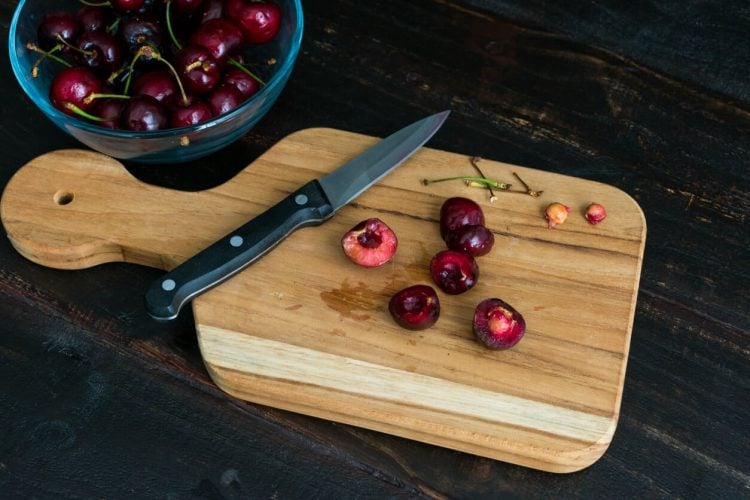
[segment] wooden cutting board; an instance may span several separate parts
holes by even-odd
[[[515,184],[514,171],[543,196],[503,193],[491,204],[485,190],[467,187],[458,181],[423,186],[421,179],[474,174],[468,156],[424,148],[322,226],[298,230],[266,256],[230,280],[194,300],[193,309],[200,349],[208,372],[218,386],[237,398],[350,424],[552,472],[573,472],[593,463],[607,450],[618,420],[646,232],[643,214],[634,200],[616,188],[596,182],[485,160],[480,164],[488,177]],[[229,182],[204,192],[182,192],[151,186],[134,179],[115,159],[83,150],[56,151],[32,160],[17,172],[6,187],[1,202],[2,221],[14,248],[32,261],[55,268],[78,269],[108,262],[123,261],[170,269],[283,198],[301,184],[329,172],[376,142],[376,138],[330,129],[307,129],[286,137]],[[467,196],[481,204],[497,242],[489,255],[479,258],[480,276],[476,288],[453,297],[439,292],[443,312],[435,327],[418,333],[399,328],[390,317],[386,306],[391,294],[411,284],[431,283],[427,263],[444,245],[439,235],[438,217],[441,204],[448,196]],[[527,336],[510,351],[489,351],[473,339],[471,323],[474,308],[483,298],[500,297],[525,315]],[[339,244],[342,234],[362,219],[378,216],[393,228],[400,241],[394,260],[374,270],[356,266],[345,258]],[[549,230],[542,211],[553,200],[572,207],[567,223]],[[607,206],[609,217],[596,227],[588,224],[581,214],[591,200]]]

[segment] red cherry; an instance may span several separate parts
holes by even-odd
[[[81,34],[76,41],[76,45],[80,51],[78,55],[84,64],[91,68],[101,70],[107,74],[120,68],[123,60],[121,47],[114,37],[105,31],[100,31],[86,31]]]
[[[146,95],[131,98],[125,108],[121,119],[123,128],[136,131],[147,131],[160,130],[166,128],[168,121],[167,113],[163,105],[153,97]]]
[[[181,13],[190,12],[195,10],[199,8],[202,4],[204,0],[171,0],[174,7],[177,12]]]
[[[473,319],[473,330],[478,340],[490,349],[499,350],[511,348],[519,342],[525,334],[526,326],[523,316],[510,305],[498,298],[492,298],[482,301],[476,308]]]
[[[434,325],[439,318],[440,310],[440,305],[438,297],[434,289],[427,285],[414,285],[398,292],[392,296],[389,302],[389,311],[397,324],[407,329],[414,330],[424,330]]]
[[[73,108],[78,108],[86,112],[94,107],[96,101],[91,98],[92,94],[101,93],[104,87],[102,81],[96,76],[92,70],[84,67],[73,67],[69,68],[65,68],[58,72],[53,79],[50,86],[50,100],[53,106],[67,114],[72,115],[76,114]]]
[[[242,94],[246,99],[256,93],[260,88],[260,84],[257,80],[238,68],[234,67],[226,71],[223,78],[223,83],[235,86]]]
[[[222,84],[213,91],[211,93],[208,97],[208,103],[212,110],[215,116],[230,112],[236,108],[245,101],[244,97],[236,87],[226,84]]]
[[[187,106],[176,108],[170,113],[170,126],[176,128],[190,126],[198,124],[207,121],[213,117],[212,111],[209,105],[201,101],[196,101]]]
[[[201,22],[203,23],[212,19],[215,19],[223,17],[224,11],[224,4],[223,0],[207,0],[203,2],[203,6],[201,16]]]
[[[110,0],[111,7],[119,12],[125,13],[138,11],[144,4],[145,0]]]
[[[120,128],[120,118],[127,102],[121,99],[103,99],[95,109],[95,115],[102,119],[104,121],[95,122],[100,126],[111,129],[116,129]]]
[[[463,226],[470,225],[485,225],[485,218],[480,206],[472,200],[461,197],[454,197],[446,200],[441,207],[440,216],[440,231],[441,237],[445,240],[449,232],[453,231]]]
[[[162,102],[174,95],[180,93],[176,81],[170,72],[165,70],[158,70],[143,73],[136,78],[133,82],[132,91],[132,95],[149,95]]]
[[[195,46],[189,46],[177,53],[176,60],[176,69],[180,76],[183,83],[187,89],[198,94],[203,94],[209,92],[219,83],[221,75],[219,67],[216,61],[206,48]]]
[[[449,249],[464,252],[476,257],[486,255],[492,248],[494,244],[494,236],[492,232],[484,226],[480,225],[466,225],[447,233],[445,240]]]
[[[236,22],[242,30],[246,41],[250,43],[258,44],[267,42],[275,37],[279,30],[281,21],[281,10],[275,3],[267,1],[239,0],[227,0],[225,6],[228,16]]]
[[[83,31],[98,31],[105,30],[111,21],[110,10],[100,6],[84,6],[77,12],[76,17],[80,24]]]
[[[393,230],[385,223],[377,218],[371,218],[362,221],[345,233],[340,241],[345,254],[352,262],[365,267],[375,267],[383,265],[391,259],[397,250],[398,240]]]
[[[39,46],[45,50],[49,50],[61,43],[60,37],[69,44],[73,44],[74,40],[81,31],[81,26],[79,22],[73,14],[66,12],[52,12],[44,15],[38,27],[37,36]],[[67,51],[68,47],[63,44],[59,49],[63,51]]]
[[[240,49],[243,43],[243,35],[239,28],[231,22],[224,19],[212,19],[200,25],[190,38],[190,45],[200,46],[208,50],[217,62],[221,65],[225,64],[228,58]]]
[[[479,276],[479,269],[474,258],[466,253],[449,250],[445,250],[436,254],[432,259],[430,263],[430,272],[434,281],[444,292],[454,295],[463,293],[475,286]]]

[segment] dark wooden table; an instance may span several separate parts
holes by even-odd
[[[160,271],[117,263],[72,273],[44,268],[20,258],[7,241],[0,241],[0,498],[163,498],[538,497],[750,497],[750,232],[746,223],[750,205],[750,12],[744,2],[550,1],[319,1],[306,1],[306,34],[291,82],[271,113],[242,140],[205,161],[161,168],[127,165],[143,181],[179,189],[203,189],[223,182],[288,133],[312,126],[327,126],[380,136],[427,114],[450,107],[454,113],[430,146],[605,182],[623,189],[637,200],[647,216],[648,236],[619,424],[609,451],[590,468],[568,475],[550,474],[235,400],[216,389],[203,368],[189,310],[169,325],[152,322],[142,307],[143,292]],[[80,146],[44,119],[15,84],[4,49],[0,55],[1,186],[25,162],[52,149]],[[16,1],[1,0],[0,16],[5,36]]]

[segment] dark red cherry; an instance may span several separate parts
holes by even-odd
[[[50,100],[53,106],[67,114],[76,115],[75,107],[86,112],[95,106],[95,100],[91,98],[92,94],[101,93],[104,87],[103,83],[91,69],[84,67],[73,67],[60,70],[53,79],[50,85]]]
[[[476,308],[473,319],[473,330],[477,339],[490,349],[499,350],[511,348],[521,340],[525,333],[526,325],[523,316],[510,305],[498,298],[493,298],[482,301]]]
[[[179,52],[176,57],[175,66],[183,84],[189,91],[199,94],[204,94],[212,90],[219,82],[221,78],[220,69],[216,61],[206,48],[195,46],[188,46]]]
[[[85,31],[76,39],[76,45],[80,51],[76,55],[86,66],[109,73],[120,68],[122,64],[123,60],[121,47],[114,37],[105,31]]]
[[[222,82],[228,84],[235,86],[242,94],[246,99],[255,94],[260,88],[258,81],[240,69],[235,67],[230,67],[224,74]]]
[[[163,53],[164,41],[164,30],[158,16],[150,13],[141,14],[126,16],[121,20],[118,33],[124,45],[130,53],[135,53],[142,45],[149,45],[158,51]]]
[[[229,18],[236,22],[243,32],[246,41],[250,43],[258,44],[267,42],[275,37],[279,30],[281,21],[281,10],[275,3],[268,1],[242,0],[227,0],[225,4],[226,13]]]
[[[430,273],[435,283],[445,292],[452,295],[463,293],[475,286],[479,276],[479,269],[474,258],[466,253],[449,250],[444,250],[436,254],[432,259],[430,263]]]
[[[194,99],[188,105],[179,105],[172,107],[169,117],[170,127],[178,128],[195,125],[207,121],[213,117],[213,113],[210,106],[206,103],[202,101]]]
[[[121,124],[124,129],[136,131],[149,131],[160,130],[166,128],[168,124],[168,117],[165,107],[153,97],[146,95],[142,95],[131,98],[123,111],[121,120]]]
[[[217,62],[221,65],[225,64],[228,58],[238,51],[243,46],[243,35],[239,28],[234,24],[224,19],[213,19],[202,23],[190,38],[190,45],[200,46],[208,50]]]
[[[146,72],[141,74],[133,80],[132,91],[132,95],[148,95],[162,102],[174,95],[180,93],[176,81],[170,72],[166,70],[155,70]]]
[[[119,12],[124,13],[137,12],[144,4],[144,0],[109,0],[112,8]]]
[[[120,129],[120,119],[127,102],[121,99],[102,99],[95,108],[95,115],[104,120],[104,121],[95,122],[102,127],[113,129]]]
[[[392,296],[389,302],[389,311],[396,322],[398,324],[404,328],[412,330],[423,330],[432,326],[437,322],[440,312],[440,303],[437,295],[434,289],[427,285],[415,285],[401,290]]]
[[[480,225],[467,225],[447,233],[445,241],[449,249],[464,252],[476,257],[486,255],[492,248],[494,244],[494,236],[492,232],[484,226]]]
[[[201,23],[206,22],[212,19],[215,19],[223,17],[224,11],[224,4],[223,0],[204,0],[201,12]]]
[[[112,21],[111,10],[100,6],[84,6],[77,12],[76,17],[80,24],[83,31],[102,31],[106,29]]]
[[[199,8],[203,4],[203,0],[171,0],[171,4],[175,7],[176,12],[181,13],[192,12]]]
[[[461,197],[454,197],[446,200],[441,207],[440,216],[440,231],[441,237],[445,240],[448,233],[466,225],[485,225],[485,220],[484,215],[480,206],[472,200]]]
[[[207,100],[215,116],[230,112],[238,107],[245,101],[244,97],[236,87],[226,84],[222,84],[213,91],[212,91]]]
[[[44,15],[38,26],[37,35],[38,45],[45,50],[49,50],[58,45],[61,45],[60,50],[67,51],[68,47],[61,43],[61,39],[70,44],[73,44],[77,36],[81,31],[81,27],[79,22],[74,15],[68,12],[52,12]]]

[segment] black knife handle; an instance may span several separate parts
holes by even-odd
[[[333,215],[334,210],[317,180],[312,180],[263,213],[211,245],[163,276],[152,284],[145,295],[146,308],[151,316],[159,320],[168,320],[176,318],[182,306],[194,297],[227,279],[247,266],[271,249],[292,232],[301,227],[320,224]]]

